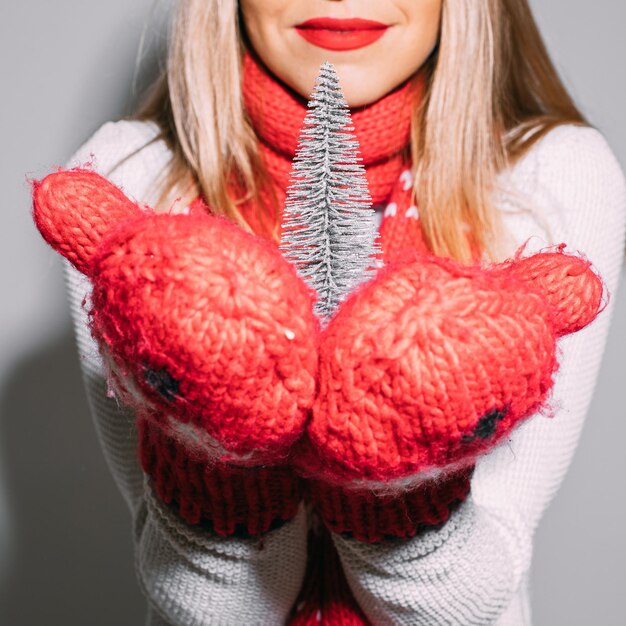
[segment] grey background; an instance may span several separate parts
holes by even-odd
[[[163,46],[160,26],[166,9],[161,2],[154,11],[152,0],[90,2],[75,0],[3,2],[0,24],[0,62],[2,69],[2,105],[0,271],[3,297],[0,316],[0,623],[6,626],[143,624],[144,604],[134,579],[129,518],[104,465],[86,405],[69,320],[59,259],[45,246],[31,223],[27,177],[41,177],[60,164],[103,122],[129,112],[132,103],[138,46],[145,25],[147,55],[137,68],[144,79],[154,73],[154,51]],[[608,345],[592,407],[570,471],[537,532],[532,573],[533,619],[536,626],[603,624],[607,626],[625,623],[623,607],[626,511],[623,484],[625,465],[626,413],[621,395],[626,365],[626,279],[624,275]],[[624,78],[626,4],[612,0],[536,0],[532,3],[551,52],[571,92],[591,122],[602,130],[624,166],[626,162],[626,85]]]

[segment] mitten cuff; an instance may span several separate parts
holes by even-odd
[[[143,470],[151,479],[154,490],[161,500],[174,507],[179,516],[191,525],[200,525],[221,536],[253,537],[279,527],[295,516],[302,498],[302,483],[291,467],[284,465],[245,467],[210,461],[199,454],[192,454],[188,448],[162,430],[150,420],[138,419],[140,460]]]
[[[326,527],[336,533],[348,534],[359,540],[371,543],[393,538],[408,538],[414,536],[423,528],[437,525],[447,520],[451,512],[469,495],[474,465],[456,471],[443,478],[426,481],[408,490],[393,494],[377,495],[370,490],[355,490],[313,479],[306,481],[306,497],[315,508]]]

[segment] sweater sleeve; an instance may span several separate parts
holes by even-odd
[[[91,413],[105,458],[113,478],[131,513],[135,550],[135,567],[139,584],[149,603],[148,626],[226,626],[242,624],[260,625],[281,623],[292,606],[303,579],[306,560],[307,515],[302,505],[295,518],[257,539],[223,538],[186,524],[155,496],[141,469],[137,452],[138,440],[133,411],[121,405],[107,393],[105,374],[97,345],[89,330],[87,313],[92,286],[89,280],[64,260],[65,280],[81,369]],[[162,141],[152,141],[157,135],[155,125],[141,122],[122,121],[106,123],[72,156],[66,167],[89,165],[117,185],[130,197],[140,203],[150,204],[153,200],[155,178],[167,162],[170,153]]]
[[[514,622],[507,617],[515,595],[526,585],[531,559],[533,534],[548,503],[556,493],[571,462],[591,400],[607,338],[622,266],[626,220],[626,188],[623,173],[605,139],[596,129],[566,125],[552,130],[531,149],[520,169],[530,210],[505,216],[519,245],[530,238],[527,250],[565,241],[566,251],[584,253],[602,277],[610,296],[608,306],[591,325],[559,341],[559,363],[549,407],[520,425],[503,444],[478,460],[472,484],[472,494],[445,524],[406,541],[367,544],[337,535],[333,537],[353,592],[371,622],[378,625],[509,624],[531,623],[524,607],[518,608]]]
[[[137,454],[137,435],[133,412],[117,403],[107,392],[106,379],[97,345],[89,330],[87,313],[91,291],[90,280],[64,259],[63,264],[66,289],[85,388],[89,406],[105,459],[113,478],[133,517],[142,501],[143,477]],[[106,123],[74,153],[67,163],[66,167],[88,166],[109,179],[137,201],[147,195],[146,182],[155,176],[146,170],[152,165],[143,158],[122,160],[128,155],[148,144],[156,134],[156,128],[151,125],[126,121]],[[147,151],[152,161],[157,162],[160,156],[152,149]]]

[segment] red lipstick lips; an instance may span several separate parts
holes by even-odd
[[[311,43],[320,47],[331,50],[350,50],[359,48],[369,45],[379,39],[385,32],[388,26],[379,22],[359,18],[343,19],[322,17],[310,19],[295,26],[297,32],[305,39]]]

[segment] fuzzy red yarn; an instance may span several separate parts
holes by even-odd
[[[167,413],[215,440],[215,459],[249,465],[279,460],[301,434],[315,391],[318,323],[310,309],[313,295],[268,242],[255,239],[225,219],[207,219],[207,215],[181,215],[147,214],[138,227],[137,222],[116,229],[113,255],[109,246],[93,258],[90,272],[98,277],[94,285],[92,322],[96,332],[115,359],[120,370],[126,368],[141,392],[141,406],[146,398],[164,413],[155,413],[153,419],[163,424]]]
[[[563,248],[489,267],[467,266],[425,255],[416,206],[410,204],[400,143],[407,140],[406,85],[362,112],[362,119],[399,116],[388,128],[389,136],[380,136],[381,123],[362,126],[364,154],[379,156],[374,144],[390,148],[383,160],[370,163],[378,200],[386,196],[389,206],[380,233],[387,268],[345,301],[323,333],[312,314],[313,296],[271,243],[247,234],[226,221],[195,210],[189,215],[155,215],[127,200],[119,190],[93,172],[78,170],[53,174],[34,186],[34,220],[45,239],[93,280],[92,332],[101,346],[119,394],[137,409],[141,439],[140,458],[160,497],[173,505],[189,523],[209,522],[214,532],[259,534],[294,516],[301,499],[301,484],[285,461],[290,452],[300,471],[310,478],[306,492],[327,528],[369,541],[412,536],[423,526],[441,523],[468,493],[474,460],[543,404],[553,383],[557,337],[580,329],[597,315],[603,295],[602,283],[584,259],[564,254]],[[244,89],[252,120],[259,111],[264,123],[258,130],[261,141],[273,140],[262,148],[279,190],[284,190],[282,174],[291,157],[277,149],[284,138],[297,138],[300,111],[287,114],[282,132],[279,116],[268,120],[266,108],[255,109],[258,96],[274,110],[290,112],[287,99],[303,107],[283,85],[260,76]],[[312,569],[295,623],[365,624],[340,572],[331,591],[323,585],[339,564],[331,548],[327,562]],[[319,595],[323,587],[336,601],[329,602]],[[250,77],[260,68],[246,60]],[[377,496],[367,486],[386,489]],[[331,541],[323,532],[316,541]]]
[[[226,220],[205,215],[164,215],[141,209],[126,198],[118,188],[94,172],[79,169],[51,174],[34,187],[34,219],[44,238],[92,279],[91,330],[99,345],[117,395],[137,412],[141,434],[139,454],[144,471],[151,477],[160,496],[175,507],[187,522],[210,521],[219,534],[230,534],[237,528],[250,535],[264,533],[278,521],[293,518],[301,501],[301,484],[286,462],[290,447],[302,433],[315,393],[319,328],[312,309],[314,296],[270,242],[250,235]],[[255,469],[262,464],[269,464],[266,470]]]
[[[524,280],[524,270],[532,264],[517,264],[513,272],[465,266],[436,257],[424,257],[401,267],[389,268],[345,302],[322,335],[319,358],[319,388],[307,432],[321,463],[316,475],[333,482],[371,481],[386,482],[472,461],[493,446],[522,419],[537,410],[547,398],[556,366],[556,338],[562,329],[555,325],[559,319],[534,280]],[[574,269],[584,282],[586,262],[561,256],[568,272]],[[595,314],[598,304],[599,289],[590,303]],[[590,307],[583,306],[588,321]]]

